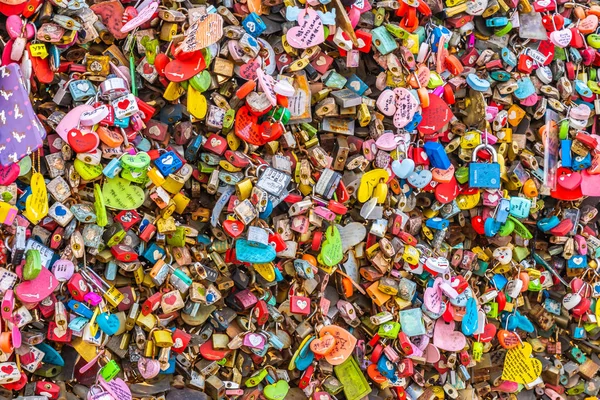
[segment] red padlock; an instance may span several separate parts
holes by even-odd
[[[84,301],[84,296],[90,292],[90,289],[87,283],[83,277],[79,272],[75,272],[67,284],[67,287],[72,297],[76,300],[82,302]]]

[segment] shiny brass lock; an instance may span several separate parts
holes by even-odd
[[[160,29],[160,33],[159,36],[161,41],[170,42],[173,38],[176,34],[177,36],[178,27],[177,23],[173,22],[163,22],[163,23]]]

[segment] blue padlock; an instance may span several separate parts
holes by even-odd
[[[487,237],[494,237],[499,231],[502,225],[503,224],[497,221],[493,218],[487,218],[485,222],[484,223],[484,232]]]
[[[578,254],[572,257],[567,261],[567,265],[569,268],[576,269],[580,269],[587,268],[587,256]]]
[[[440,143],[431,141],[426,143],[423,147],[430,161],[431,166],[442,170],[446,170],[451,167],[451,163],[446,152],[444,148]]]
[[[490,87],[490,82],[486,80],[481,78],[472,72],[471,74],[467,75],[466,81],[469,86],[473,89],[477,91],[483,92],[487,91]]]
[[[579,80],[575,80],[575,89],[578,94],[583,97],[591,97],[593,94],[590,88],[582,81],[578,79]]]
[[[115,118],[114,125],[117,127],[122,128],[126,128],[129,126],[130,118],[131,117],[124,117],[126,118],[118,119],[120,118]]]
[[[88,80],[82,79],[80,80],[74,80],[69,83],[69,90],[74,102],[81,102],[86,101],[96,95],[96,91],[94,85]]]
[[[546,232],[547,232],[558,225],[560,223],[560,219],[556,216],[552,216],[552,217],[542,219],[537,222],[537,226],[541,231]]]
[[[198,135],[194,137],[185,150],[184,155],[185,160],[190,163],[195,163],[197,160],[199,151],[203,143],[203,135]]]
[[[574,63],[572,64],[578,64],[582,61],[582,57],[580,53],[577,49],[573,47],[569,47],[568,52],[569,50],[570,61]]]
[[[430,218],[426,220],[426,226],[432,229],[442,230],[448,228],[449,224],[449,220],[438,217],[433,217],[435,218]]]
[[[438,49],[438,44],[441,38],[444,37],[446,38],[445,43],[447,43],[450,38],[452,34],[452,33],[448,28],[441,26],[437,26],[433,29],[432,34],[431,49],[432,51],[437,53]],[[447,44],[444,46],[447,47]]]
[[[421,113],[415,113],[412,120],[406,125],[404,129],[409,132],[410,132],[414,131],[421,122],[422,121],[422,117]]]
[[[502,198],[499,203],[496,210],[495,216],[495,220],[501,223],[505,223],[508,218],[510,211],[510,200],[503,198]]]
[[[345,87],[354,92],[358,95],[361,96],[364,94],[369,87],[366,83],[359,78],[356,74],[352,74],[351,76],[347,78],[347,81]]]
[[[528,77],[523,77],[517,81],[518,87],[513,93],[514,96],[520,100],[524,99],[535,93],[535,88],[530,78]]]
[[[497,161],[498,159],[496,151],[492,146],[485,144],[479,144],[473,151],[472,161],[469,165],[469,186],[473,188],[478,188],[499,189],[501,184],[500,177],[500,166]],[[492,154],[493,163],[477,163],[477,155],[478,151],[485,148]]]
[[[163,176],[167,176],[179,170],[183,165],[182,161],[179,158],[173,151],[168,151],[160,156],[159,158],[154,161],[155,165],[159,170]]]
[[[508,65],[512,67],[516,67],[518,62],[517,59],[516,55],[509,49],[505,47],[506,48],[502,48],[501,53],[502,60]]]
[[[572,168],[572,169],[576,171],[580,171],[589,168],[591,165],[591,153],[589,153],[585,156],[577,156],[573,159]]]
[[[377,363],[377,368],[381,375],[389,379],[394,377],[395,375],[396,369],[395,364],[390,361],[385,355],[382,355],[379,359]]]
[[[260,36],[267,28],[264,22],[256,12],[252,12],[242,21],[242,25],[246,32],[255,38]]]
[[[561,156],[562,166],[569,168],[573,167],[572,166],[572,158],[571,154],[572,140],[568,139],[563,139],[565,140],[561,140]]]
[[[493,285],[497,290],[502,291],[508,282],[508,280],[504,275],[500,274],[494,274],[491,279],[491,281]]]
[[[165,250],[158,246],[156,243],[152,242],[148,247],[142,254],[142,257],[152,264],[155,264],[158,260],[163,258],[166,254]]]
[[[111,178],[115,178],[122,170],[121,164],[119,158],[113,158],[105,167],[102,172],[106,177]]]

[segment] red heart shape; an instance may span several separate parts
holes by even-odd
[[[125,99],[119,102],[118,103],[118,107],[124,110],[128,107],[130,103],[129,99]]]
[[[153,73],[153,69],[151,65],[147,63],[145,65],[144,63],[143,70],[144,74],[145,74],[149,75]]]
[[[97,148],[99,140],[97,134],[93,132],[89,132],[85,133],[80,130],[76,128],[72,128],[67,134],[68,142],[72,149],[77,153],[84,153],[89,152]]]
[[[164,302],[168,305],[171,305],[175,304],[176,300],[177,300],[175,295],[170,295],[172,296],[167,296],[164,298]]]
[[[235,134],[241,139],[251,144],[258,146],[262,146],[264,143],[260,135],[258,127],[258,121],[257,117],[251,114],[248,106],[244,105],[237,111],[235,122]]]
[[[554,198],[565,201],[571,201],[580,199],[583,195],[582,190],[580,185],[572,189],[567,189],[561,184],[557,184],[555,190],[551,192],[551,196]],[[560,177],[567,174],[572,174],[573,171],[568,168],[562,167],[557,169],[556,177],[557,175],[557,181],[561,183]],[[580,179],[582,174],[579,174]]]
[[[583,297],[581,301],[580,301],[578,305],[571,309],[571,313],[576,317],[581,317],[585,315],[588,310],[589,310],[591,305],[591,301],[587,298]]]
[[[222,225],[224,229],[231,237],[236,238],[242,234],[244,230],[245,226],[241,221],[237,220],[225,220]]]
[[[563,28],[564,24],[564,18],[561,14],[556,14],[552,16],[551,15],[547,15],[542,18],[542,24],[544,27],[548,32],[552,32],[556,30],[560,30]]]
[[[453,175],[449,183],[442,183],[438,184],[435,188],[435,196],[437,201],[443,204],[447,204],[453,201],[459,194],[459,190],[457,182]]]
[[[426,135],[436,133],[454,117],[454,115],[446,102],[436,95],[429,94],[429,107],[423,109],[422,114],[422,120],[417,129],[422,135]]]
[[[574,171],[568,173],[564,173],[558,176],[557,183],[567,190],[573,190],[581,185],[582,178],[581,173]]]
[[[3,372],[7,374],[11,374],[13,372],[14,368],[12,365],[5,365],[7,366],[2,366],[0,369]]]
[[[476,336],[477,340],[480,342],[485,343],[489,342],[495,337],[497,329],[496,326],[491,323],[489,323],[485,325],[483,334],[477,335]]]
[[[265,121],[260,125],[259,130],[260,134],[264,142],[263,144],[272,141],[277,140],[283,133],[283,126],[279,123],[272,123],[269,121]]]
[[[471,219],[471,224],[473,228],[479,235],[483,235],[485,232],[484,225],[484,221],[482,217],[483,216],[477,215]]]

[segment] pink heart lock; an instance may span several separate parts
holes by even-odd
[[[15,39],[21,36],[23,30],[23,26],[24,22],[18,15],[12,15],[6,18],[6,23],[7,33],[11,39]],[[29,40],[33,38],[35,34],[35,28],[33,24],[27,23],[25,30],[25,37]]]
[[[571,41],[573,32],[570,29],[566,28],[561,30],[557,30],[553,32],[549,35],[550,41],[554,44],[559,47],[564,48],[569,45]]]
[[[291,46],[298,49],[304,49],[318,45],[324,42],[325,40],[323,23],[317,13],[311,8],[306,8],[298,13],[298,21],[299,25],[289,29],[286,35],[286,39]]]
[[[557,181],[559,185],[568,190],[573,190],[580,186],[582,182],[582,174],[576,171],[572,171],[569,173],[563,174],[558,177]]]
[[[434,340],[433,344],[438,348],[446,351],[457,352],[463,349],[466,344],[466,337],[461,332],[455,331],[455,322],[453,321],[447,323],[441,318],[437,320],[434,329]]]
[[[261,88],[267,97],[272,106],[276,106],[277,104],[276,94],[274,89],[275,81],[273,77],[269,75],[265,74],[261,68],[256,71],[257,75],[258,83]]]
[[[385,151],[391,152],[397,148],[397,142],[396,142],[394,133],[390,132],[386,133],[385,133],[376,140],[375,145],[376,145],[378,149]]]
[[[15,295],[22,303],[38,303],[50,295],[58,287],[59,282],[53,274],[46,268],[41,268],[40,272],[36,278],[32,280],[23,281],[15,287]],[[22,276],[22,267],[17,267],[17,275]]]
[[[393,116],[396,112],[397,108],[396,107],[396,93],[390,89],[386,89],[381,92],[377,100],[376,104],[381,113],[389,117]]]
[[[520,101],[520,104],[524,106],[533,106],[538,103],[539,97],[536,93],[531,94],[531,95]]]
[[[442,282],[441,278],[436,278],[432,287],[427,288],[424,293],[424,304],[427,309],[432,312],[436,314],[440,313],[442,301],[442,291],[440,285]]]
[[[569,116],[571,118],[579,120],[588,120],[590,116],[591,112],[591,109],[587,106],[583,104],[579,104],[579,105],[570,109]]]
[[[435,346],[433,344],[429,343],[426,348],[424,353],[426,358],[426,362],[429,364],[433,364],[437,363],[440,359],[441,355],[439,349]]]
[[[140,357],[137,364],[140,373],[144,379],[151,379],[155,377],[159,374],[160,370],[160,361],[144,357]]]
[[[94,110],[94,107],[89,105],[80,105],[70,110],[63,118],[57,126],[55,130],[58,135],[67,143],[69,143],[68,132],[77,127],[79,123],[81,115],[85,112],[90,112]]]
[[[116,399],[121,400],[132,400],[131,390],[130,390],[128,385],[120,378],[116,377],[111,380],[107,382],[101,377],[99,377],[99,384],[112,396]]]
[[[419,106],[418,100],[412,95],[410,91],[405,88],[395,88],[394,92],[396,95],[396,111],[394,115],[393,122],[395,127],[400,128],[404,128],[407,124],[411,122]]]

